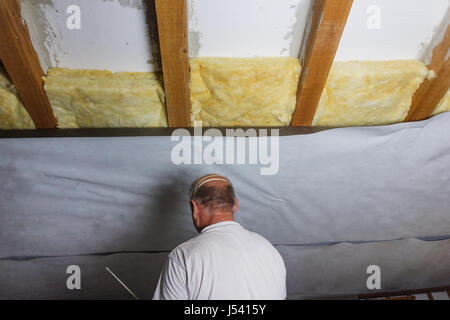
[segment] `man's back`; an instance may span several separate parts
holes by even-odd
[[[283,260],[278,252],[266,239],[255,233],[246,230],[236,222],[228,221],[214,224],[203,229],[200,235],[178,246],[170,255],[157,287],[154,299],[196,299],[201,300],[212,299],[216,300],[235,299],[241,300],[254,299],[286,299],[286,272]]]

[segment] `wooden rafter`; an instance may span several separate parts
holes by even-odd
[[[187,127],[191,126],[190,115],[189,65],[188,48],[187,21],[187,15],[186,0],[156,0],[156,8],[160,46],[165,87],[168,122],[170,127]]]
[[[35,124],[36,128],[55,128],[57,123],[51,107],[43,88],[43,72],[37,54],[33,48],[27,27],[21,16],[21,8],[19,0],[0,0],[0,58],[4,65],[24,105]]]
[[[450,86],[450,61],[447,57],[450,49],[450,27],[448,25],[443,39],[433,50],[431,63],[427,67],[434,72],[436,76],[425,80],[413,96],[411,107],[405,121],[419,121],[429,118],[447,92]]]
[[[337,51],[342,34],[351,8],[354,0],[317,0],[315,3],[311,28],[308,38],[304,61],[298,87],[296,108],[292,119],[291,126],[311,126],[318,105]]]

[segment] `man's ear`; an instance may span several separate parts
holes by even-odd
[[[198,209],[199,211],[198,205],[194,200],[190,200],[191,207],[192,211],[192,215],[195,219],[198,215]]]
[[[233,215],[237,212],[238,208],[238,200],[236,197],[234,200],[235,202],[232,213],[233,213]]]

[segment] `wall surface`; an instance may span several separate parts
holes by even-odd
[[[449,7],[450,0],[355,0],[346,25],[336,57],[336,61],[365,60],[375,60],[422,59],[424,52],[432,41],[434,35],[437,31]]]
[[[158,59],[158,48],[155,35],[154,0],[22,0],[23,15],[30,29],[33,42],[45,71],[50,67],[58,67],[78,69],[107,69],[113,71],[147,71],[160,70]],[[311,14],[311,0],[187,0],[190,56],[250,57],[259,56],[298,57],[308,20]],[[336,57],[336,61],[366,60],[422,59],[428,46],[444,18],[449,6],[449,0],[356,0],[354,4]],[[81,10],[81,30],[69,30],[66,25],[70,14],[66,11],[70,5],[78,5]]]
[[[154,9],[152,5],[153,1],[137,0],[22,0],[22,14],[28,25],[34,46],[38,53],[42,65],[45,71],[51,67],[57,67],[77,69],[103,69],[115,72],[124,71],[154,71],[160,69],[157,56],[157,46],[150,35],[154,29]],[[67,10],[72,4],[80,7],[81,29],[69,29],[66,24],[71,15]]]
[[[288,56],[297,57],[299,50],[311,4],[311,0],[221,0],[188,0],[189,16],[189,48],[191,57],[204,56],[233,57],[271,56],[275,57],[280,56],[284,57]]]
[[[141,297],[150,298],[167,254],[182,242],[196,235],[192,222],[187,196],[189,185],[196,177],[213,172],[226,175],[234,184],[239,200],[239,210],[235,217],[243,226],[264,236],[276,246],[285,260],[288,273],[288,292],[289,296],[353,294],[366,291],[367,267],[374,264],[382,268],[382,289],[392,291],[450,285],[450,241],[422,241],[404,238],[450,239],[450,197],[450,172],[447,167],[450,160],[450,114],[443,114],[423,122],[405,123],[387,127],[347,128],[322,131],[314,134],[279,137],[279,160],[275,162],[275,152],[271,149],[271,163],[279,163],[278,174],[262,177],[261,170],[267,167],[261,155],[257,164],[233,165],[216,164],[206,165],[184,164],[176,165],[173,160],[173,150],[179,144],[168,137],[0,139],[0,298],[128,298],[127,293],[104,271],[107,265]],[[82,291],[66,289],[66,267],[75,264],[82,268]],[[199,159],[213,141],[200,141],[200,148],[194,145],[184,150]],[[260,136],[259,154],[266,154],[270,149]],[[248,144],[244,156],[248,159]]]

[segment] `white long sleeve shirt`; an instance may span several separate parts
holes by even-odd
[[[161,274],[153,299],[158,300],[228,300],[232,299],[241,300],[280,300],[286,298],[286,269],[282,258],[278,251],[263,237],[247,230],[236,222],[228,221],[211,225],[203,229],[198,236],[182,244],[172,251]]]

